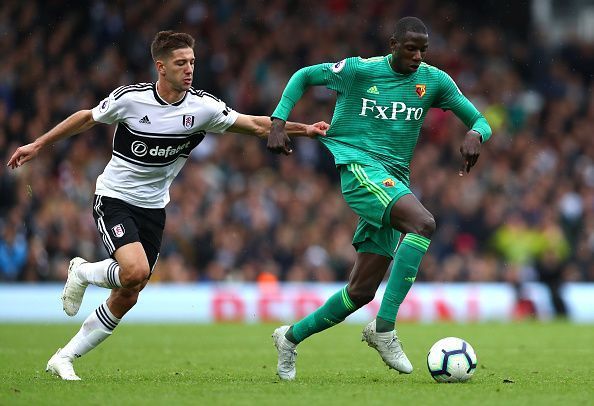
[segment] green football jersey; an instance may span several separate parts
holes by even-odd
[[[381,164],[393,175],[408,185],[410,164],[424,118],[431,106],[453,111],[466,125],[481,134],[484,142],[491,136],[491,130],[485,119],[469,100],[463,95],[449,75],[436,67],[422,63],[416,72],[408,74],[399,74],[392,69],[390,63],[392,55],[369,58],[351,57],[334,64],[325,63],[300,69],[292,76],[272,117],[286,120],[295,104],[309,86],[322,85],[337,92],[336,106],[327,136],[318,138],[332,152],[336,164],[358,163],[372,165]]]

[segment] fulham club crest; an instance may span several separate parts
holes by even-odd
[[[113,235],[117,238],[121,238],[125,234],[125,230],[124,226],[120,223],[113,227],[112,228],[111,230]]]
[[[183,124],[186,129],[190,129],[194,125],[194,121],[195,119],[193,115],[183,115]]]

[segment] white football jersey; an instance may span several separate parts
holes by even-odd
[[[222,133],[235,122],[239,114],[217,98],[203,91],[191,88],[181,100],[172,104],[165,102],[158,94],[155,83],[141,83],[117,88],[105,99],[92,109],[93,119],[98,122],[109,124],[117,123],[113,140],[113,150],[111,159],[96,183],[96,194],[116,198],[138,207],[149,208],[163,208],[170,201],[169,188],[173,180],[185,163],[192,149],[202,141],[206,132]]]

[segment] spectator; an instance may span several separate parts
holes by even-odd
[[[411,186],[440,225],[418,275],[419,280],[500,281],[526,276],[505,265],[508,260],[492,241],[513,212],[532,230],[542,230],[546,213],[557,213],[552,219],[568,242],[557,277],[559,285],[566,281],[594,281],[594,145],[590,140],[594,120],[593,43],[576,39],[551,45],[528,34],[528,2],[515,2],[504,8],[495,2],[491,13],[479,14],[463,0],[454,5],[428,0],[412,2],[343,1],[301,2],[274,2],[256,10],[253,2],[188,0],[127,2],[100,0],[90,2],[0,1],[0,48],[4,51],[0,74],[0,151],[5,155],[74,111],[90,106],[118,85],[155,80],[148,68],[152,63],[145,50],[156,28],[191,32],[198,40],[194,87],[219,95],[237,110],[258,114],[270,114],[290,74],[302,66],[337,60],[346,55],[374,56],[383,51],[385,38],[391,34],[394,16],[419,15],[432,30],[428,62],[446,69],[492,124],[497,122],[496,137],[483,149],[478,170],[460,182],[458,175],[460,125],[451,114],[432,110],[425,123],[413,163]],[[333,163],[326,150],[315,142],[296,142],[294,156],[279,160],[267,153],[261,141],[230,137],[208,138],[193,152],[191,162],[173,186],[159,274],[165,280],[193,281],[239,279],[254,280],[273,260],[280,280],[346,280],[355,253],[346,236],[351,234],[357,221],[341,199]],[[19,209],[15,238],[24,238],[28,251],[26,262],[18,266],[16,280],[49,281],[64,278],[64,261],[77,254],[93,261],[103,257],[103,248],[94,233],[93,220],[88,211],[95,179],[109,158],[112,128],[96,126],[88,136],[55,145],[30,166],[13,175],[0,167],[0,222],[7,224],[15,207]],[[331,118],[331,92],[317,88],[305,95],[293,113],[296,121],[311,122]],[[315,270],[306,257],[317,246],[328,255],[324,263]],[[542,277],[544,257],[535,253],[532,278]],[[220,234],[227,227],[233,231],[228,237]],[[275,216],[262,216],[262,206]],[[238,202],[244,202],[249,209],[243,213]],[[0,243],[5,247],[9,237],[1,236]]]
[[[0,280],[14,282],[22,279],[24,267],[26,263],[28,251],[28,242],[24,234],[22,229],[17,226],[10,218],[9,221],[0,226],[0,230],[2,234],[2,238],[0,238]]]

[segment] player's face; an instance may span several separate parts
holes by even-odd
[[[172,51],[170,56],[163,62],[163,73],[164,77],[173,90],[180,92],[188,90],[192,86],[195,59],[193,49],[189,48],[183,48]]]
[[[393,54],[392,67],[396,72],[406,74],[415,72],[418,68],[420,64],[424,59],[428,46],[428,35],[409,31],[405,35],[401,42],[394,39],[391,40],[392,56]]]

